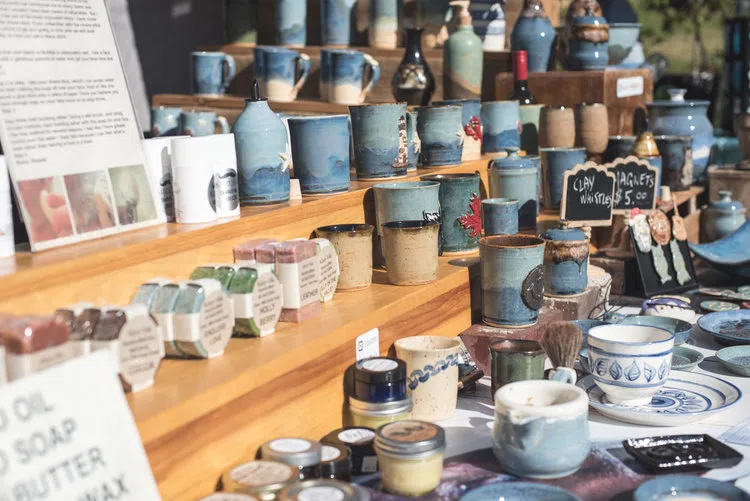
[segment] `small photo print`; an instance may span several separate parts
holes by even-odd
[[[96,171],[65,176],[65,183],[77,232],[81,234],[114,227],[116,225],[111,194],[105,171]]]
[[[73,226],[69,210],[66,202],[64,186],[61,177],[48,177],[18,182],[18,191],[25,207],[26,223],[30,238],[33,243],[53,240],[73,235]]]
[[[109,172],[114,194],[120,225],[128,225],[156,220],[158,216],[144,165],[135,165],[122,167],[110,168]]]

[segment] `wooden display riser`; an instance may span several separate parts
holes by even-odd
[[[710,166],[708,169],[709,201],[717,201],[720,197],[718,192],[727,190],[732,192],[732,198],[743,203],[746,207],[750,207],[750,170],[741,170],[728,166],[720,168],[716,166]]]

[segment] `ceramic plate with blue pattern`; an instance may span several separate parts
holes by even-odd
[[[742,393],[736,386],[722,379],[705,374],[686,372],[673,372],[664,385],[652,399],[648,405],[630,407],[610,403],[603,392],[596,384],[592,376],[585,376],[576,384],[587,392],[591,406],[605,416],[624,422],[649,426],[678,426],[700,421],[729,408],[741,399]]]
[[[486,485],[471,491],[461,497],[459,501],[482,501],[495,500],[516,501],[580,501],[580,498],[569,491],[558,487],[547,485],[528,482],[500,482],[498,483]]]
[[[698,319],[698,323],[699,327],[716,338],[720,343],[736,345],[741,344],[750,344],[750,310],[745,310],[726,311],[708,314]]]

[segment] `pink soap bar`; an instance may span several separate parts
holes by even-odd
[[[276,247],[276,263],[297,263],[305,259],[311,258],[317,255],[317,244],[309,240],[294,240],[282,243]]]
[[[69,341],[69,330],[63,319],[53,315],[41,316],[14,316],[5,314],[0,317],[0,335],[8,353],[17,355],[34,353],[52,347],[64,344]]]
[[[277,242],[271,242],[258,246],[255,250],[255,259],[258,263],[273,264],[275,263],[275,259],[277,248],[282,244]]]
[[[280,318],[280,322],[295,323],[300,323],[311,318],[318,316],[321,312],[321,305],[320,301],[315,302],[297,309],[282,309]]]
[[[276,272],[283,286],[284,305],[279,321],[299,323],[319,315],[321,311],[321,304],[319,298],[319,273],[317,261],[318,246],[315,242],[307,240],[296,240],[286,242],[276,247]],[[297,263],[302,263],[299,267]]]
[[[265,244],[276,242],[274,239],[260,238],[262,239],[252,239],[235,246],[233,252],[235,262],[242,261],[251,261],[256,260],[256,252],[257,248]]]

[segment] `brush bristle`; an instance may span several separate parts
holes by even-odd
[[[573,323],[569,322],[560,321],[550,323],[544,328],[541,340],[541,344],[551,361],[554,367],[566,367],[573,368],[581,348],[583,336],[581,329]]]

